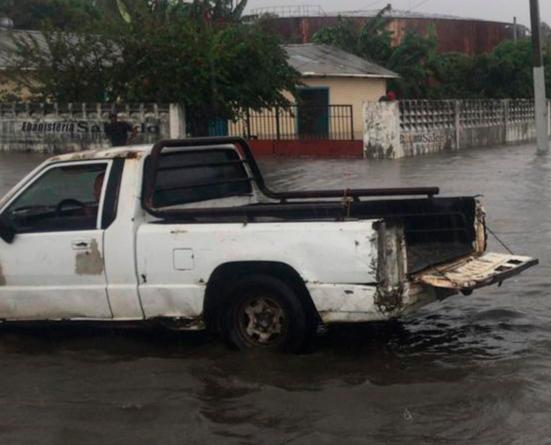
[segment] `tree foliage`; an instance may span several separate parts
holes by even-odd
[[[17,41],[18,56],[9,74],[29,88],[36,99],[68,102],[112,100],[131,102],[175,102],[185,106],[194,135],[205,135],[208,130],[208,122],[216,118],[237,119],[244,108],[259,109],[277,106],[286,107],[291,105],[283,91],[294,94],[301,75],[287,64],[287,55],[277,38],[260,30],[256,25],[240,23],[239,17],[246,2],[242,1],[233,7],[227,0],[196,0],[192,3],[175,0],[132,0],[132,8],[125,9],[119,4],[106,1],[98,6],[111,13],[102,13],[95,23],[70,32],[63,32],[50,26],[43,29],[44,43],[28,39]]]
[[[422,36],[414,32],[407,32],[399,45],[394,48],[386,66],[400,75],[400,78],[393,82],[392,88],[398,92],[401,97],[416,98],[424,98],[429,95],[431,88],[431,81],[438,72],[439,58],[437,51],[437,41],[434,33],[431,31],[427,37]]]
[[[41,35],[30,35],[16,39],[17,53],[8,72],[9,76],[22,87],[26,88],[35,100],[47,101],[52,100],[60,102],[99,102],[105,100],[107,91],[113,90],[116,79],[112,76],[114,68],[118,63],[117,49],[114,43],[100,35],[87,32],[67,33],[48,26]]]
[[[401,98],[432,98],[437,99],[460,98],[524,98],[533,96],[532,53],[531,39],[521,39],[517,42],[511,41],[503,42],[490,53],[471,57],[463,54],[451,53],[440,54],[437,50],[437,40],[435,32],[431,30],[424,36],[414,32],[407,32],[397,46],[392,46],[392,34],[387,30],[384,15],[384,9],[376,17],[366,22],[365,26],[361,29],[351,20],[341,18],[335,26],[324,28],[314,35],[314,41],[335,46],[382,65],[400,75],[400,79],[391,82],[390,88],[395,90]],[[546,44],[545,59],[547,70],[547,87],[551,89],[551,28],[544,24],[543,33]]]
[[[437,44],[434,32],[425,37],[412,32],[408,32],[397,47],[392,46],[392,33],[387,30],[387,20],[384,15],[388,7],[379,12],[376,16],[368,20],[363,27],[358,27],[352,20],[340,18],[336,26],[324,28],[313,36],[314,42],[332,45],[371,61],[382,65],[398,73],[401,77],[390,86],[403,97],[422,97],[426,95],[430,87],[430,80],[434,73],[437,62]]]
[[[495,48],[491,53],[470,57],[458,54],[445,54],[440,56],[439,69],[436,77],[437,81],[431,92],[431,97],[446,98],[527,98],[533,96],[532,49],[532,43],[530,39],[522,39],[517,42],[511,41],[504,42]],[[545,52],[546,76],[547,89],[551,88],[551,54],[548,47]]]
[[[392,53],[391,41],[392,35],[387,29],[387,20],[384,15],[390,7],[387,6],[374,17],[368,20],[363,27],[358,27],[351,19],[347,18],[339,17],[338,22],[335,26],[323,28],[313,36],[313,41],[316,43],[332,45],[377,63],[386,64]]]
[[[95,4],[94,0],[0,0],[0,15],[4,15],[12,19],[18,29],[37,30],[48,24],[60,30],[77,29],[81,26],[87,24],[91,21],[98,19],[98,10]]]

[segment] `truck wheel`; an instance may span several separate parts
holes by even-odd
[[[275,349],[292,352],[297,352],[301,350],[312,336],[315,328],[310,320],[300,298],[292,288],[279,279],[266,275],[254,275],[240,280],[231,285],[227,292],[227,305],[222,318],[222,335],[224,339],[231,347],[243,350],[252,348]]]

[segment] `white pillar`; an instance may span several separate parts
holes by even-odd
[[[400,139],[400,111],[398,102],[364,102],[364,158],[371,159],[396,159],[404,157],[404,151]]]
[[[170,104],[169,113],[170,137],[172,139],[180,139],[186,137],[186,125],[185,110],[181,105],[177,104]]]
[[[543,60],[543,56],[541,40],[541,23],[539,5],[539,0],[530,0],[532,31],[533,50],[534,80],[535,106],[538,152],[540,154],[546,154],[549,150],[549,140],[547,132],[547,104],[545,78],[545,70]]]
[[[548,111],[546,95],[545,77],[544,66],[534,68],[535,96],[535,104],[537,137],[538,151],[541,154],[546,154],[549,150],[548,123],[548,117],[547,113]]]

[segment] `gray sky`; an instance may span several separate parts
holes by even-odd
[[[520,23],[530,26],[529,0],[391,0],[302,0],[249,0],[250,8],[269,6],[294,5],[308,4],[321,6],[327,12],[366,9],[375,9],[383,6],[390,2],[395,9],[410,9],[410,4],[415,11],[448,14],[466,17],[481,18],[491,20],[512,22],[514,15],[518,17]],[[551,24],[551,0],[540,0],[542,19]]]

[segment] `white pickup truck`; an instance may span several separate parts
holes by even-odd
[[[246,142],[238,137],[164,141],[154,146],[140,146],[55,156],[28,175],[0,201],[0,319],[1,323],[36,321],[145,322],[158,321],[179,329],[211,329],[236,348],[265,347],[298,350],[312,337],[320,323],[366,322],[393,319],[433,301],[501,282],[538,263],[535,258],[486,253],[485,213],[474,197],[438,198],[436,188],[348,190],[276,193],[268,188]]]

